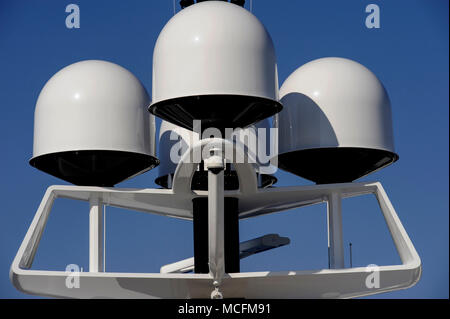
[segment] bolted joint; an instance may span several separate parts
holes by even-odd
[[[211,299],[223,299],[223,295],[217,287],[211,292]]]

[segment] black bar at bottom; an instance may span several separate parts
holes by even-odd
[[[194,273],[209,273],[208,258],[209,258],[208,239],[208,197],[202,197],[193,199],[193,222],[194,244]],[[238,202],[238,198],[224,197],[224,237],[225,273],[234,273],[240,271],[239,246],[239,233]]]
[[[194,248],[194,273],[209,273],[208,258],[208,197],[204,198],[193,198],[193,226]]]

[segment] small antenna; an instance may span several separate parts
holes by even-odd
[[[350,255],[350,268],[352,268],[352,244],[350,241],[349,245]]]
[[[328,247],[328,268],[329,270],[331,265],[330,264],[330,247]]]
[[[103,272],[106,272],[106,207],[108,206],[104,205],[103,206]]]

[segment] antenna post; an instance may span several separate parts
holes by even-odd
[[[342,224],[342,201],[341,194],[337,192],[333,192],[329,195],[327,204],[328,204],[327,214],[328,216],[328,236],[329,258],[330,268],[335,269],[340,269],[345,268],[344,259],[343,237]]]
[[[89,272],[102,272],[104,263],[103,256],[103,221],[103,215],[104,213],[102,200],[97,196],[92,196],[89,201],[90,208],[89,219]]]
[[[224,214],[224,160],[222,152],[219,148],[213,148],[209,151],[211,156],[205,160],[205,166],[208,170],[208,223],[209,263],[209,273],[214,279],[214,285],[217,290],[225,273],[225,259],[224,236],[224,227],[225,223]]]

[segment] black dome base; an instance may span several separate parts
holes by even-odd
[[[202,130],[210,127],[214,127],[220,130],[227,128],[243,128],[260,121],[277,113],[282,110],[282,105],[276,101],[265,98],[236,95],[201,95],[199,96],[190,96],[171,99],[155,103],[149,107],[150,112],[159,117],[165,120],[190,130],[193,130],[193,120],[201,120]]]
[[[378,169],[389,165],[398,160],[398,155],[389,151],[373,149],[340,147],[334,148],[321,148],[302,150],[285,153],[278,156],[278,167],[284,170],[319,184],[338,183],[351,182],[372,172]]]
[[[159,164],[159,159],[148,155],[137,153],[121,151],[99,150],[82,150],[80,151],[70,151],[46,154],[31,159],[30,164],[38,169],[56,177],[76,185],[91,186],[105,186],[110,187],[131,177],[144,172],[153,168]]]

